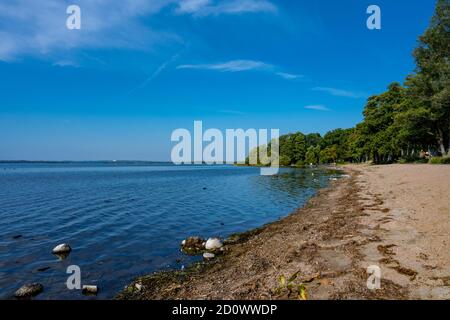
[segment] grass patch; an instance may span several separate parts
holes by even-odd
[[[430,164],[450,164],[450,157],[446,156],[447,157],[434,157],[431,159],[429,161]]]

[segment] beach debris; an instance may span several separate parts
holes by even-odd
[[[308,295],[307,290],[305,286],[306,285],[301,284],[298,288],[298,299],[301,300],[306,300],[308,299]]]
[[[211,259],[215,257],[215,256],[214,254],[209,252],[205,252],[203,255],[203,258],[207,259]]]
[[[86,295],[96,295],[98,291],[98,287],[95,285],[83,285],[82,288],[82,293]]]
[[[329,178],[330,181],[338,181],[338,179],[334,177],[333,178]]]
[[[37,295],[43,291],[44,289],[43,285],[39,283],[34,283],[32,284],[24,285],[15,292],[14,296],[17,298],[22,298],[33,297]]]
[[[307,276],[302,279],[302,283],[308,283],[312,282],[318,278],[320,278],[321,273],[315,273],[315,274]]]
[[[55,254],[68,254],[72,250],[70,246],[68,244],[62,243],[64,244],[60,244],[53,248],[52,253]]]
[[[308,295],[306,286],[302,283],[297,284],[295,281],[299,275],[299,270],[287,279],[283,274],[279,278],[279,287],[273,290],[273,294],[279,297],[292,298],[294,297],[300,300],[308,300]]]
[[[205,249],[209,251],[213,251],[221,248],[222,246],[223,248],[223,243],[217,238],[210,238],[206,241],[205,245]]]
[[[181,251],[185,253],[190,255],[194,255],[202,253],[205,249],[205,240],[199,237],[190,237],[182,241],[181,246]]]
[[[207,241],[199,237],[189,237],[181,242],[181,251],[186,254],[191,255],[197,255],[205,253],[205,252],[216,253],[223,250],[223,244],[221,240],[217,238],[209,238]]]
[[[135,287],[137,291],[141,291],[143,286],[141,283],[137,283],[136,282]]]

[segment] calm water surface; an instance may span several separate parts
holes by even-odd
[[[69,265],[79,265],[82,273],[82,284],[95,284],[99,286],[99,295],[88,299],[110,299],[136,276],[169,268],[180,268],[193,260],[179,252],[179,243],[190,235],[226,237],[232,233],[244,231],[281,218],[303,204],[319,189],[327,185],[331,176],[337,176],[336,172],[320,169],[282,169],[279,175],[272,177],[260,176],[258,168],[226,166],[175,166],[168,164],[128,164],[94,163],[38,164],[0,164],[0,299],[10,299],[17,288],[26,283],[39,282],[44,285],[44,291],[36,299],[87,299],[78,291],[69,291],[65,284],[67,277],[66,270]],[[52,247],[60,243],[69,243],[73,250],[66,260],[60,260],[51,253]]]

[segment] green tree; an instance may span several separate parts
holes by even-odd
[[[337,162],[337,146],[335,145],[334,145],[327,147],[320,151],[320,163],[328,164],[329,163],[333,163]]]
[[[431,129],[435,136],[437,147],[442,154],[448,153],[450,148],[450,60],[450,0],[438,0],[433,18],[429,27],[419,39],[419,47],[414,51],[414,55],[416,62],[416,75],[410,78],[408,82],[414,96],[428,112],[427,119],[430,120]]]
[[[358,135],[357,140],[352,142],[354,147],[360,148],[355,153],[363,153],[372,159],[376,163],[384,163],[393,161],[398,158],[401,153],[400,149],[396,143],[398,140],[396,137],[396,130],[393,130],[394,117],[402,110],[402,105],[405,99],[406,93],[406,89],[398,83],[392,83],[386,92],[379,95],[370,97],[364,110],[364,121],[356,128]],[[350,153],[355,154],[352,150]]]
[[[305,163],[308,164],[318,165],[320,162],[320,146],[318,145],[316,146],[310,146],[307,151],[306,154],[305,159]]]
[[[307,149],[312,146],[315,147],[320,144],[320,143],[322,139],[321,135],[318,133],[310,133],[305,136],[306,141],[306,145]]]
[[[327,160],[332,160],[332,162],[338,162],[347,161],[351,160],[351,153],[349,149],[349,138],[354,129],[335,129],[325,134],[323,138],[320,143],[321,148],[324,154],[332,155],[332,154],[336,153],[332,158]]]

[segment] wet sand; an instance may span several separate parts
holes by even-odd
[[[412,165],[391,165],[387,166],[347,166],[343,169],[350,175],[332,183],[329,188],[322,190],[301,209],[281,220],[241,235],[226,244],[224,255],[209,262],[194,265],[184,271],[172,271],[145,276],[138,279],[118,295],[118,299],[299,299],[302,293],[306,293],[308,299],[450,299],[450,259],[448,247],[450,240],[450,166]],[[367,266],[376,265],[381,268],[381,289],[373,290],[367,289]]]

